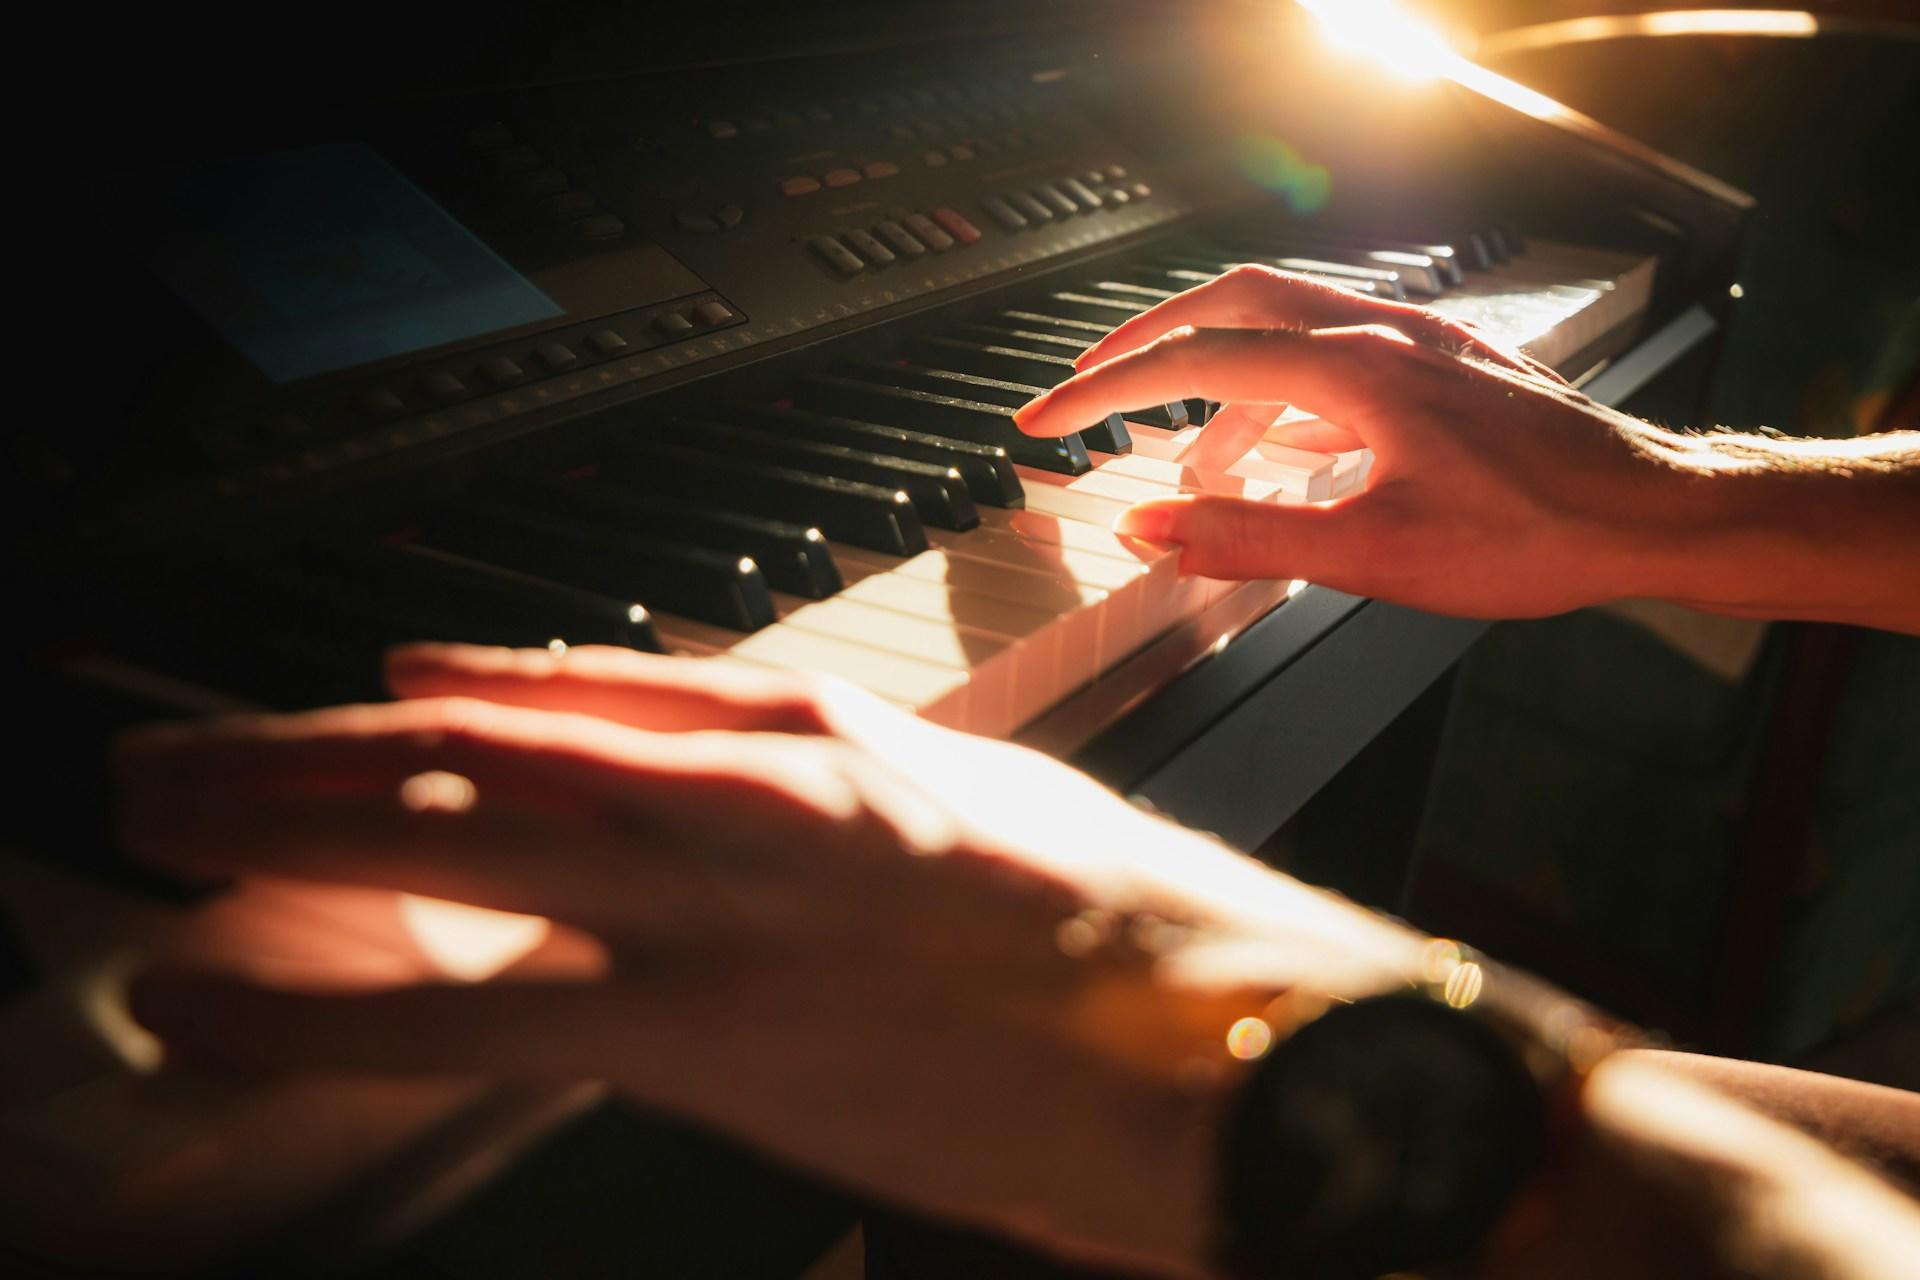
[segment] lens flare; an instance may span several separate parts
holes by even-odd
[[[1262,135],[1248,134],[1235,139],[1233,157],[1236,170],[1249,181],[1265,190],[1281,196],[1295,214],[1310,215],[1324,208],[1333,193],[1333,176],[1328,168],[1305,157],[1292,145],[1283,140]]]
[[[1236,1059],[1244,1061],[1254,1060],[1264,1056],[1272,1048],[1273,1038],[1272,1028],[1262,1019],[1257,1017],[1243,1017],[1232,1025],[1226,1036],[1226,1046],[1230,1054]]]
[[[1440,31],[1411,13],[1395,0],[1297,0],[1316,19],[1327,42],[1340,51],[1368,58],[1395,76],[1410,80],[1433,79],[1445,74],[1458,56]]]

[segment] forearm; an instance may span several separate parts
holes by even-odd
[[[1783,1280],[1906,1276],[1920,1250],[1920,1216],[1911,1200],[1834,1151],[1675,1072],[1649,1054],[1623,1053],[1600,1064],[1579,1094],[1577,1117],[1562,1135],[1531,1213],[1516,1213],[1496,1237],[1483,1275],[1499,1278],[1551,1274],[1572,1280],[1621,1274]]]
[[[1692,1078],[1769,1116],[1813,1136],[1847,1156],[1857,1159],[1914,1189],[1920,1189],[1920,1094],[1814,1072],[1715,1056],[1655,1050],[1635,1050],[1632,1056]]]
[[[1606,1059],[1578,1091],[1557,1130],[1544,1171],[1486,1245],[1485,1275],[1753,1277],[1780,1280],[1817,1276],[1892,1277],[1920,1244],[1920,1216],[1908,1200],[1855,1159],[1902,1173],[1920,1148],[1920,1110],[1909,1095],[1802,1072],[1689,1055],[1635,1050]],[[1153,1023],[1189,1033],[1178,1051],[1194,1060],[1219,1057],[1221,1029],[1275,994],[1315,987],[1356,994],[1403,984],[1437,945],[1279,876],[1235,884],[1238,866],[1212,867],[1235,901],[1220,938],[1210,944],[1202,934],[1155,965]],[[1322,925],[1378,938],[1366,960],[1334,970],[1302,968],[1301,930],[1310,937]],[[1183,1249],[1156,1251],[1151,1260],[1190,1269],[1204,1260],[1192,1248],[1205,1240],[1206,1203],[1170,1196],[1187,1220]],[[1200,1109],[1219,1116],[1240,1073],[1225,1065],[1220,1076],[1184,1074],[1184,1086],[1210,1096]],[[1284,1040],[1297,995],[1264,1007],[1265,1017]],[[1188,1177],[1205,1152],[1186,1149],[1181,1172]],[[1269,936],[1256,917],[1273,922]]]
[[[1628,594],[1673,600],[1711,611],[1747,616],[1832,621],[1920,633],[1920,433],[1905,432],[1845,441],[1773,439],[1755,436],[1681,436],[1649,430],[1649,450],[1665,464],[1650,518],[1642,527],[1621,529]]]

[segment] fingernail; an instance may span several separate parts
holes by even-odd
[[[1083,371],[1095,362],[1092,357],[1101,344],[1096,343],[1086,348],[1074,358],[1074,366],[1077,372]]]
[[[1156,541],[1173,541],[1175,528],[1183,502],[1154,501],[1134,506],[1117,517],[1112,528],[1114,533]]]
[[[1025,431],[1029,423],[1037,416],[1043,412],[1048,398],[1048,393],[1043,393],[1014,411],[1011,416],[1017,428]]]

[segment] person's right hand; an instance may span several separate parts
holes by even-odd
[[[1130,406],[1195,397],[1227,402],[1194,447],[1203,467],[1222,468],[1259,442],[1283,403],[1317,416],[1282,429],[1275,438],[1301,448],[1332,451],[1371,448],[1376,457],[1365,491],[1327,503],[1283,505],[1202,493],[1141,504],[1124,517],[1122,530],[1184,547],[1183,571],[1218,578],[1297,578],[1446,613],[1476,616],[1535,616],[1643,592],[1673,532],[1674,490],[1689,481],[1688,441],[1607,409],[1570,388],[1537,360],[1491,342],[1483,333],[1417,307],[1371,299],[1269,268],[1245,266],[1158,305],[1120,327],[1079,358],[1079,373],[1016,414],[1029,435],[1058,435]]]

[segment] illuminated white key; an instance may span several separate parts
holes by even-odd
[[[727,650],[730,654],[782,669],[834,675],[891,700],[914,708],[925,718],[954,728],[972,728],[971,681],[968,672],[781,623],[740,638]]]
[[[1076,492],[1097,494],[1130,504],[1168,496],[1166,485],[1109,472],[1104,469],[1097,469],[1078,477],[1070,478],[1062,476],[1055,479],[1065,482],[1065,487]],[[1028,485],[1030,496],[1032,486]]]
[[[1305,473],[1309,476],[1308,487],[1295,495],[1308,501],[1323,501],[1335,495],[1339,455],[1306,450],[1267,438],[1255,443],[1248,457],[1275,466]]]
[[[976,530],[963,551],[933,550],[902,563],[895,571],[1067,613],[1070,627],[1062,642],[1063,682],[1078,683],[1100,672],[1139,643],[1141,597],[1148,573],[1139,566],[1062,547],[1039,545],[1018,537]]]
[[[1129,501],[1071,490],[1061,485],[1035,479],[1048,474],[1017,466],[1016,470],[1026,490],[1027,509],[1082,522],[1110,530],[1119,516],[1134,503]]]
[[[1029,509],[1008,510],[981,508],[982,528],[1012,533],[1041,545],[1066,547],[1144,567],[1149,575],[1142,594],[1142,617],[1181,616],[1176,596],[1182,589],[1182,581],[1178,576],[1179,548],[1114,533],[1108,528]],[[969,536],[929,532],[936,545],[949,546],[947,539]]]
[[[1014,729],[1046,710],[1074,687],[1063,684],[1060,656],[1066,625],[1062,614],[904,574],[875,573],[847,587],[839,598],[943,622],[964,633],[979,632],[1005,642],[1014,665],[1011,699],[1011,719]]]
[[[1018,726],[1014,718],[1014,692],[1021,647],[987,632],[840,597],[809,603],[783,618],[777,627],[805,631],[873,649],[877,653],[909,658],[965,673],[971,681],[965,727],[972,731],[1002,737]]]
[[[1085,492],[1056,482],[1064,478],[1017,467],[1027,491],[1028,510],[1070,521],[1080,521],[1109,532],[1117,517],[1134,504],[1132,500]],[[1124,642],[1116,638],[1108,648],[1110,659],[1120,658],[1198,607],[1203,607],[1212,590],[1209,585],[1165,591],[1163,577],[1148,585],[1132,623],[1132,640]],[[1120,477],[1113,477],[1114,486],[1126,485],[1145,496],[1165,496],[1166,488]],[[1119,614],[1115,630],[1128,616]]]
[[[734,645],[746,638],[746,634],[671,615],[655,614],[656,632],[669,653],[707,660],[733,661],[761,669],[803,671],[808,669],[791,663],[771,662],[734,651]],[[922,709],[912,700],[912,695],[923,691],[903,684],[897,688],[883,680],[878,688],[870,686],[868,690],[909,711],[918,712]]]
[[[1175,492],[1213,493],[1259,501],[1290,493],[1288,486],[1280,482],[1247,475],[1240,471],[1202,471],[1173,460],[1149,457],[1137,453],[1128,455],[1099,455],[1098,475],[1118,476],[1159,485]]]
[[[1225,469],[1228,475],[1269,482],[1288,494],[1306,501],[1319,501],[1332,496],[1334,456],[1262,441],[1244,457]],[[1133,432],[1134,456],[1163,461],[1178,461],[1201,429],[1190,428],[1177,433],[1143,427]]]
[[[1048,574],[1075,587],[1102,590],[1108,597],[1100,609],[1099,670],[1104,670],[1131,652],[1156,632],[1162,603],[1155,574],[1141,564],[1083,551],[1066,544],[1040,543],[1017,535],[997,537],[991,546],[982,545],[979,552],[1002,562],[1031,567],[1032,571]],[[969,549],[959,554],[970,556],[976,553]]]
[[[957,556],[939,548],[903,559],[868,550],[833,546],[834,555],[848,581],[860,585],[904,579],[920,582],[967,602],[978,596],[1046,614],[1054,623],[1056,632],[1051,700],[1056,700],[1092,679],[1100,671],[1101,637],[1108,592],[1082,587],[1054,573],[1033,572],[1017,561],[1024,548],[1014,539],[1010,548],[993,535],[973,530],[975,556]],[[897,597],[894,606],[921,613],[907,603],[914,597]]]
[[[1335,454],[1336,461],[1332,496],[1338,497],[1364,489],[1373,459],[1372,450],[1362,449]]]
[[[954,646],[919,627],[935,627],[953,634],[969,659],[975,682],[972,711],[983,733],[1011,733],[986,719],[997,683],[1005,683],[1014,728],[1062,695],[1058,676],[1060,639],[1055,617],[1017,603],[887,571],[887,567],[835,551],[846,587],[824,604],[774,592],[773,597],[781,622],[949,665]],[[873,608],[909,618],[907,631],[869,613]],[[832,607],[850,603],[854,608]]]

